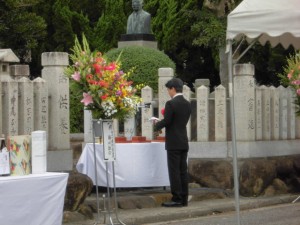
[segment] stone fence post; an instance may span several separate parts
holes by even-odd
[[[1,107],[1,108],[3,108],[2,114],[3,112],[3,121],[2,132],[7,135],[10,136],[18,135],[18,86],[18,82],[10,78],[2,81],[2,85],[3,93],[5,93]]]
[[[169,96],[166,88],[165,85],[167,82],[168,81],[174,77],[174,70],[171,68],[159,68],[158,71],[159,80],[158,81],[158,116],[161,120],[163,117],[161,114],[161,110],[165,107],[165,103],[171,98]],[[165,129],[162,129],[162,133],[158,136],[165,136]]]
[[[209,88],[203,85],[196,89],[197,107],[197,141],[204,142],[208,142],[209,140],[209,92]]]
[[[255,141],[255,93],[254,70],[254,65],[250,64],[238,64],[234,66],[233,73],[234,77],[233,81],[234,83],[234,103],[235,109],[234,107],[236,130],[236,139],[239,141]]]
[[[152,105],[150,105],[149,108],[141,108],[142,113],[141,114],[141,118],[142,136],[146,136],[146,140],[152,140],[154,135],[153,134],[154,129],[152,121],[149,121],[149,117],[150,119],[153,115],[154,109]],[[143,102],[141,103],[148,103],[153,101],[153,90],[151,87],[147,86],[141,89],[141,95]]]
[[[72,152],[70,148],[70,140],[69,101],[69,79],[64,75],[64,70],[69,64],[68,54],[63,52],[47,52],[42,54],[42,78],[46,80],[48,85],[49,101],[49,135],[48,164],[48,169],[53,171],[58,170],[71,170],[73,163],[72,156]]]
[[[227,116],[226,97],[226,90],[224,86],[220,85],[215,89],[215,136],[215,141],[227,141]]]

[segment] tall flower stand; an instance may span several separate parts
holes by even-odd
[[[97,153],[95,144],[97,139],[99,140],[98,142],[103,145],[103,158],[105,162],[106,168],[107,193],[107,198],[104,197],[104,224],[106,224],[106,216],[108,215],[109,220],[109,224],[113,225],[116,224],[120,224],[127,225],[121,221],[118,216],[118,206],[116,189],[115,178],[115,172],[114,163],[116,159],[115,144],[115,138],[113,126],[113,120],[107,119],[97,119],[99,120],[94,119],[92,120],[93,126],[93,145],[95,168],[95,176],[96,190],[97,212],[97,219],[94,225],[100,224],[100,212],[99,201],[98,184],[97,161]],[[112,168],[113,188],[113,196],[111,196],[109,180],[108,165],[110,163]],[[114,210],[111,205],[111,199],[113,198],[115,205]],[[117,223],[114,224],[112,214],[116,216]],[[107,205],[105,201],[106,201],[107,200]]]

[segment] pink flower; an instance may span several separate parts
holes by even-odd
[[[92,96],[87,93],[84,92],[83,95],[83,100],[82,98],[81,103],[85,104],[83,105],[86,106],[90,104],[94,102],[93,101]]]
[[[74,71],[76,72],[72,75],[72,78],[76,81],[80,81],[80,77],[81,79],[80,74],[78,71]]]
[[[292,77],[291,73],[290,73],[287,75],[288,79],[291,79]]]
[[[296,85],[300,85],[300,80],[296,80],[292,81],[292,84]]]
[[[296,94],[300,96],[300,89],[297,89],[296,93],[298,93]]]

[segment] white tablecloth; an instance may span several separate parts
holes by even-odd
[[[68,173],[46,173],[44,174],[35,174],[20,176],[16,176],[0,177],[0,225],[16,225],[20,224],[25,225],[62,225],[64,199],[68,176]]]
[[[116,161],[114,162],[115,168],[115,175],[116,187],[152,187],[169,186],[169,182],[167,164],[165,145],[164,143],[154,142],[150,143],[120,143],[116,144]],[[89,176],[93,181],[96,186],[95,175],[93,143],[87,143],[84,148],[76,167],[78,171]],[[106,164],[109,172],[109,187],[113,187],[112,171],[111,162],[104,162],[103,157],[103,146],[100,144],[96,144],[97,171],[98,177],[98,186],[107,187],[106,176]]]

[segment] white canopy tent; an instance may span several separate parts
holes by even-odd
[[[240,40],[242,36],[246,36],[248,40],[252,40],[257,39],[263,46],[268,40],[273,47],[280,43],[285,48],[292,44],[296,49],[300,49],[300,1],[298,0],[256,0],[243,0],[228,16],[226,38],[228,40]]]
[[[237,160],[236,137],[234,111],[233,91],[232,72],[233,65],[232,52],[232,43],[234,39],[238,41],[245,37],[247,41],[253,44],[255,41],[259,41],[263,45],[267,42],[269,42],[273,48],[280,43],[285,49],[291,45],[296,49],[300,49],[300,0],[244,0],[227,16],[227,27],[226,36],[228,57],[229,81],[229,92],[230,102],[232,138],[233,163],[234,169],[234,178],[235,194],[237,217],[237,224],[240,225],[239,210],[239,187],[237,169]]]

